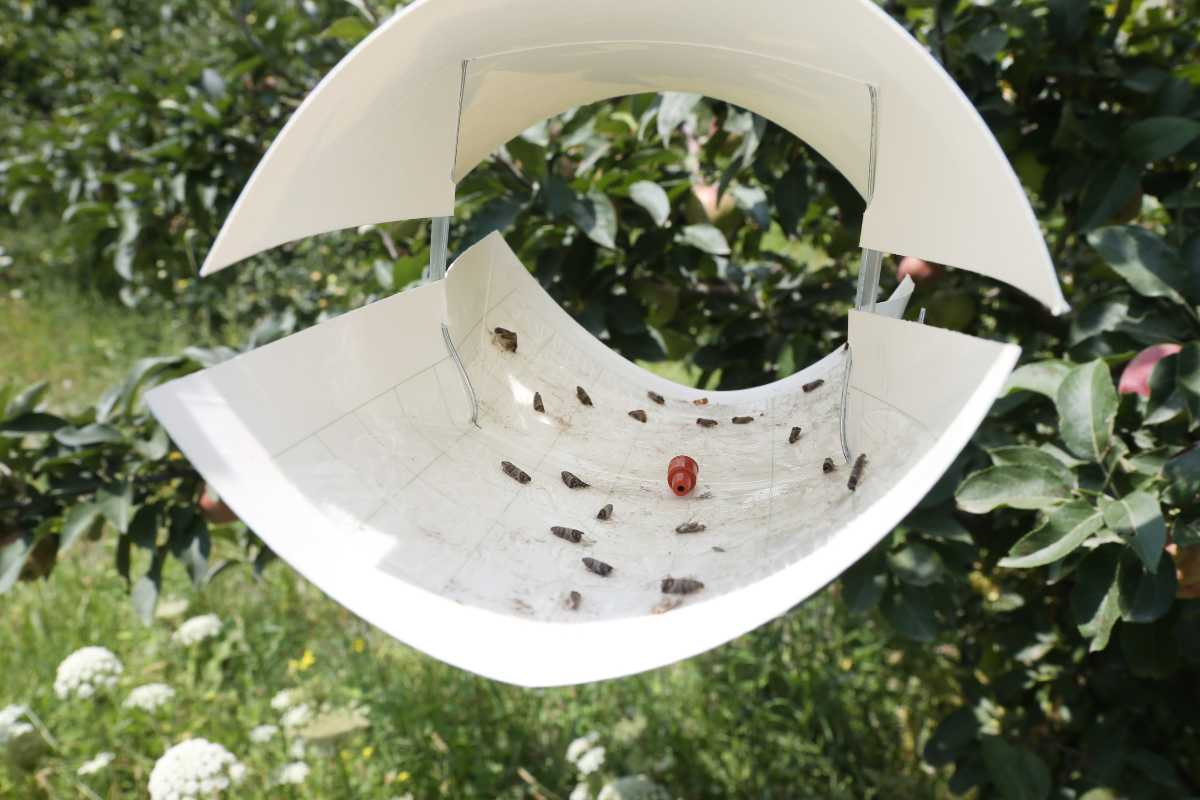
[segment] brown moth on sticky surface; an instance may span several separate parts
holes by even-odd
[[[531,477],[526,473],[508,461],[502,461],[501,466],[503,473],[520,483],[525,484],[531,482]]]
[[[684,595],[696,592],[704,588],[704,584],[700,581],[689,578],[681,578],[665,577],[661,583],[661,591],[665,594],[675,594]]]
[[[613,567],[605,562],[589,557],[584,557],[582,561],[586,568],[592,572],[603,577],[609,576],[613,572]]]
[[[640,422],[645,423],[647,422],[647,416],[645,411],[639,409],[628,412],[628,416]]]
[[[709,401],[708,398],[699,398],[692,401],[694,405],[700,406],[707,405]]]
[[[540,393],[535,392],[533,399],[533,409],[537,412],[544,413],[545,411],[542,399]]]
[[[588,488],[589,484],[585,482],[572,473],[565,470],[561,472],[561,477],[564,484],[569,488],[573,489],[584,488]]]
[[[801,435],[802,430],[800,426],[794,426],[791,430],[788,439],[789,444],[795,444],[799,439]]]
[[[867,461],[867,456],[861,453],[857,458],[852,468],[850,476],[846,487],[851,491],[855,491],[862,478]]]
[[[732,418],[732,424],[747,424],[754,421],[754,417],[750,416],[737,416]]]
[[[578,543],[582,541],[583,536],[583,532],[577,529],[561,526],[553,526],[550,530],[554,535],[571,543]]]
[[[725,549],[719,546],[713,546],[712,549],[715,552],[721,553],[725,553],[726,551]]]
[[[607,520],[611,519],[613,511],[613,506],[611,503],[606,505],[600,509],[596,516],[600,520]]]
[[[566,607],[571,610],[578,610],[581,603],[582,597],[578,591],[573,590],[569,592],[565,602]]]
[[[713,419],[705,418],[697,418],[696,422],[698,426],[705,427],[714,427],[718,425],[718,421]]]
[[[822,472],[827,474],[835,471],[836,467],[834,460],[830,457],[826,457],[823,462],[822,467]]]
[[[648,398],[652,400],[655,403],[661,405],[665,404],[665,400],[663,396],[657,393],[652,391],[648,391],[647,394]]]
[[[515,353],[518,348],[518,338],[516,333],[501,327],[496,327],[493,331],[492,342],[504,351]]]
[[[807,383],[802,386],[802,391],[806,393],[811,392],[825,384],[823,379],[819,379],[814,381]]]
[[[707,529],[705,524],[691,521],[679,525],[675,528],[675,532],[679,534],[686,534],[702,532]]]
[[[582,404],[589,407],[593,406],[592,400],[584,388],[580,386],[577,386],[576,394],[579,401]]]

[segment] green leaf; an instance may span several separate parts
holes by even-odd
[[[1107,365],[1100,359],[1071,369],[1063,381],[1056,396],[1060,433],[1064,442],[1075,455],[1092,461],[1101,462],[1108,449],[1118,404],[1118,400]]]
[[[928,586],[941,580],[944,572],[944,565],[941,557],[935,549],[920,543],[911,543],[889,555],[889,565],[893,573],[903,582],[916,586]]]
[[[150,625],[154,619],[154,615],[161,589],[162,571],[164,556],[160,550],[155,555],[148,571],[134,585],[131,591],[131,601],[136,612],[144,625]]]
[[[1122,620],[1133,623],[1146,623],[1155,621],[1165,615],[1172,607],[1178,586],[1178,581],[1171,556],[1165,552],[1160,553],[1160,563],[1155,571],[1147,570],[1133,554],[1127,552],[1122,557],[1119,569],[1119,605]]]
[[[685,226],[677,239],[679,243],[694,247],[706,253],[714,255],[728,255],[731,251],[724,234],[717,228],[710,224],[695,224]]]
[[[1052,400],[1056,399],[1059,387],[1072,367],[1067,362],[1056,360],[1048,360],[1027,364],[1020,367],[1011,374],[1007,382],[1003,393],[1006,395],[1016,391],[1031,391],[1045,396]]]
[[[1036,510],[1054,506],[1070,498],[1072,493],[1071,486],[1054,473],[1035,467],[1013,466],[995,466],[971,474],[959,487],[955,495],[958,507],[962,510],[974,514],[983,514],[1000,507]]]
[[[29,412],[7,419],[0,424],[0,433],[20,436],[38,433],[51,433],[69,424],[66,420],[54,415],[37,412]]]
[[[1163,468],[1163,475],[1167,483],[1164,493],[1164,499],[1170,504],[1184,506],[1200,504],[1200,447],[1194,446],[1167,461]]]
[[[1187,391],[1195,397],[1200,398],[1200,342],[1188,342],[1175,357],[1176,361],[1176,373],[1175,378],[1177,386]]]
[[[1001,26],[994,26],[979,31],[970,37],[966,44],[966,49],[980,58],[983,62],[990,62],[995,59],[1008,43],[1009,39],[1008,33]]]
[[[0,546],[0,594],[6,593],[15,585],[34,546],[34,535],[29,532],[20,535],[8,543]]]
[[[1031,466],[1040,468],[1057,475],[1066,483],[1073,487],[1078,484],[1074,472],[1059,459],[1053,455],[1038,448],[1021,446],[1010,446],[991,449],[989,453],[995,465]]]
[[[1045,800],[1049,795],[1051,788],[1051,778],[1049,770],[1037,755],[1024,748],[1010,744],[998,736],[983,736],[982,741],[983,758],[988,773],[999,795],[1006,800]]]
[[[923,753],[924,760],[933,767],[940,767],[955,761],[979,734],[980,725],[972,710],[966,707],[957,709],[941,720],[926,743]]]
[[[122,442],[122,437],[119,431],[107,425],[93,423],[80,428],[63,427],[54,433],[54,438],[62,444],[71,447],[81,447],[104,443]]]
[[[1186,306],[1182,292],[1187,280],[1180,265],[1178,253],[1155,234],[1140,227],[1126,225],[1102,228],[1087,235],[1088,242],[1108,265],[1115,271],[1139,294],[1146,297],[1165,297]]]
[[[133,511],[132,494],[132,487],[127,484],[123,486],[101,489],[97,494],[96,503],[101,513],[119,533],[124,534],[128,531]]]
[[[1105,505],[1103,512],[1105,524],[1131,543],[1134,550],[1141,559],[1147,570],[1154,572],[1158,567],[1166,541],[1166,529],[1157,498],[1149,493],[1137,491]]]
[[[64,516],[60,538],[60,552],[64,551],[77,541],[80,536],[90,531],[100,516],[102,510],[97,504],[89,502],[76,505]]]
[[[192,508],[177,508],[172,511],[169,544],[170,552],[184,565],[196,587],[202,586],[208,577],[208,560],[211,553],[211,540],[206,520]]]
[[[1121,136],[1121,147],[1133,158],[1140,161],[1155,161],[1177,153],[1200,136],[1200,122],[1182,117],[1154,117],[1136,122],[1129,126]]]
[[[1076,580],[1071,592],[1071,608],[1077,627],[1082,635],[1092,640],[1089,649],[1093,652],[1101,651],[1107,646],[1113,627],[1120,617],[1119,592],[1117,573],[1122,548],[1115,545],[1105,545],[1095,549],[1085,558],[1076,570]]]
[[[574,223],[593,241],[605,248],[616,249],[617,214],[610,199],[602,192],[594,191],[577,200],[571,207],[571,213]]]
[[[339,40],[351,45],[355,44],[371,32],[371,28],[360,18],[355,16],[348,16],[336,20],[321,33],[318,38]]]
[[[928,592],[901,585],[893,588],[883,599],[882,612],[889,623],[899,634],[916,641],[929,642],[935,637],[937,630],[937,623],[933,605]]]
[[[635,182],[629,188],[630,198],[648,212],[655,224],[659,227],[665,226],[670,217],[670,202],[666,192],[656,182],[645,180]]]
[[[877,606],[883,594],[887,581],[882,554],[877,550],[872,550],[842,574],[841,581],[841,598],[851,613],[860,614],[871,610]]]
[[[1110,161],[1102,163],[1091,171],[1091,177],[1085,186],[1079,204],[1079,231],[1089,231],[1112,220],[1136,198],[1140,183],[1140,170],[1130,164]]]
[[[6,404],[4,416],[6,420],[33,411],[44,395],[48,387],[48,382],[40,381],[28,386],[20,392]]]
[[[1122,625],[1118,636],[1123,655],[1131,673],[1137,678],[1159,680],[1170,677],[1180,666],[1180,655],[1178,643],[1169,624],[1165,620],[1157,623]],[[1171,763],[1162,759],[1161,764],[1172,771]]]
[[[1103,516],[1099,510],[1084,502],[1074,501],[1061,506],[1049,514],[1041,525],[1018,541],[1010,550],[1008,556],[999,562],[999,566],[1009,568],[1028,568],[1046,565],[1059,560],[1073,551],[1085,540],[1103,526]]]

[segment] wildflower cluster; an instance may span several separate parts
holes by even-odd
[[[88,699],[100,691],[113,688],[124,669],[121,661],[107,648],[96,646],[88,646],[76,651],[67,657],[58,667],[54,684],[55,694],[61,699],[77,698]]]

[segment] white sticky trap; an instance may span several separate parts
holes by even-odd
[[[853,356],[847,425],[854,452],[869,456],[861,485],[851,493],[839,439],[840,393],[846,353],[841,348],[802,372],[767,386],[735,392],[703,392],[662,380],[619,356],[576,324],[524,269],[497,233],[462,255],[444,281],[397,295],[150,392],[149,404],[183,451],[237,514],[281,556],[338,601],[396,637],[451,663],[493,678],[525,685],[555,685],[613,677],[665,664],[712,647],[783,612],[831,580],[884,536],[930,488],[966,442],[1014,365],[1018,349],[877,315],[853,312],[849,323]],[[465,393],[435,320],[412,324],[441,292],[451,297],[449,327],[479,400],[478,428],[464,411]],[[681,453],[697,459],[700,481],[689,497],[676,497],[666,483],[667,463]],[[667,613],[653,613],[665,599],[660,582],[667,576],[699,579],[705,586]],[[518,333],[518,350],[509,354],[491,341],[496,325]],[[579,529],[585,538],[575,545],[551,534],[552,525]],[[612,565],[608,578],[591,573],[581,562],[586,555]],[[532,476],[520,485],[500,470],[506,459]],[[569,490],[559,475],[569,469],[591,487]],[[677,534],[674,528],[691,520],[707,526],[703,533]],[[581,405],[575,387],[583,385],[594,405]],[[613,504],[611,520],[595,519],[600,507]],[[697,426],[698,416],[718,420],[714,429]],[[533,392],[540,394],[546,413],[532,409]],[[839,465],[832,474],[821,471],[826,456]],[[582,595],[578,609],[567,607],[572,590]],[[794,425],[803,428],[797,443],[787,441]],[[800,387],[819,379],[825,384],[810,393]],[[735,426],[734,416],[752,416],[753,422]],[[644,409],[646,424],[627,415]],[[661,407],[646,392],[664,396]]]
[[[611,678],[666,664],[713,647],[787,610],[836,577],[904,519],[964,447],[1014,366],[1018,349],[901,320],[914,288],[907,278],[889,300],[875,302],[882,254],[901,253],[979,272],[1024,290],[1060,314],[1066,307],[1044,241],[1017,178],[978,114],[933,58],[870,0],[756,0],[753,7],[677,0],[417,0],[381,25],[326,76],[277,136],[229,215],[203,265],[205,275],[276,244],[341,227],[434,216],[430,282],[149,392],[150,407],[185,454],[239,516],[279,555],[345,606],[399,639],[450,663],[504,681],[537,687]],[[848,343],[796,375],[752,390],[707,393],[662,380],[621,357],[574,322],[532,278],[497,233],[472,246],[441,278],[455,183],[487,155],[542,118],[606,98],[649,91],[700,92],[754,111],[808,142],[844,175],[865,199],[858,302],[849,319]],[[665,481],[668,462],[681,453],[699,462],[699,483],[690,495],[677,498]],[[664,595],[666,577],[703,582],[701,591]],[[858,456],[868,461],[855,492],[846,485]],[[497,326],[517,333],[516,352],[494,337]],[[572,490],[560,478],[566,469],[590,485]],[[508,461],[531,478],[523,484],[501,470]],[[586,568],[584,558],[612,566],[607,576]],[[554,526],[582,532],[577,542],[553,534]],[[690,521],[705,530],[677,534]],[[612,519],[595,518],[610,503]]]

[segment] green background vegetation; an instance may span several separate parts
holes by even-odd
[[[571,737],[642,713],[652,724],[614,765],[648,773],[679,797],[934,796],[971,791],[979,798],[1176,798],[1200,794],[1200,609],[1187,560],[1200,540],[1200,226],[1200,18],[1195,1],[890,0],[882,5],[946,66],[992,128],[1029,193],[1074,312],[1058,319],[1011,289],[953,269],[917,290],[933,324],[1021,344],[1025,360],[968,449],[921,506],[831,590],[761,630],[698,660],[625,681],[553,692],[520,692],[459,674],[366,631],[367,654],[345,653],[353,622],[271,558],[251,533],[236,525],[210,525],[195,509],[201,484],[139,402],[143,389],[419,282],[428,254],[428,222],[403,222],[320,236],[279,248],[201,282],[194,275],[226,212],[275,133],[318,79],[390,10],[370,3],[0,0],[0,375],[0,514],[1,702],[31,702],[62,739],[49,773],[0,776],[0,791],[75,792],[74,766],[123,724],[117,712],[55,709],[48,671],[73,648],[95,641],[119,650],[133,670],[186,669],[178,654],[141,658],[166,641],[157,599],[168,590],[221,613],[245,637],[184,694],[172,724],[131,732],[107,791],[115,797],[141,784],[152,760],[186,731],[240,748],[247,716],[289,678],[278,659],[314,649],[313,692],[359,691],[371,704],[374,760],[348,773],[323,764],[305,790],[325,797],[406,769],[419,796],[566,796],[571,778],[560,754]],[[718,101],[668,93],[633,96],[570,111],[524,133],[462,181],[451,239],[453,253],[498,228],[550,293],[587,328],[624,355],[694,383],[733,389],[785,376],[837,344],[852,295],[862,201],[821,157],[765,119]],[[1140,349],[1168,342],[1180,350],[1154,367],[1147,397],[1117,392],[1115,378]],[[429,750],[429,729],[454,747]]]

